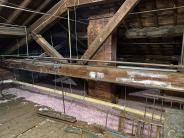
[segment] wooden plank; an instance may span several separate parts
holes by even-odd
[[[153,27],[147,27],[140,29],[136,28],[127,30],[126,34],[125,32],[125,37],[128,38],[149,38],[162,37],[177,36],[181,36],[183,34],[184,30],[184,26],[182,25],[178,25],[176,26],[169,26]]]
[[[52,62],[45,62],[47,63],[41,62],[36,62],[36,60],[33,64],[32,60],[13,60],[9,59],[11,60],[4,60],[1,65],[5,67],[38,72],[44,73],[53,74],[57,73],[57,75],[61,75],[90,80],[100,81],[105,82],[135,86],[139,87],[156,88],[166,90],[176,91],[180,92],[184,92],[184,74],[182,73],[165,72],[159,71],[134,70],[132,69],[122,69],[114,67],[89,66],[84,65],[66,64],[55,64]]]
[[[40,115],[52,118],[61,120],[66,121],[72,123],[76,122],[77,121],[76,118],[62,113],[60,112],[52,111],[48,110],[47,112],[47,110],[43,111],[45,110],[39,111],[38,109],[37,113]]]
[[[23,27],[12,27],[0,25],[0,34],[3,35],[18,36],[25,36],[26,35],[25,28]]]
[[[92,58],[99,49],[107,39],[110,35],[118,26],[121,22],[131,10],[139,1],[140,0],[126,0],[119,9],[114,15],[103,29],[101,32],[92,43],[84,54],[81,58],[82,59],[88,59]],[[80,63],[84,63],[85,65],[86,61],[82,62],[78,62]]]
[[[169,96],[163,95],[165,96],[151,94],[147,93],[143,94],[143,95],[147,96],[148,99],[148,97],[162,99],[170,102],[173,101],[171,102],[176,102],[182,104],[184,104],[184,98],[177,97]]]

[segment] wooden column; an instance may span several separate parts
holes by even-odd
[[[109,18],[105,18],[103,17],[113,16],[114,14],[114,10],[111,10],[107,9],[109,10],[104,10],[99,12],[95,15],[91,16],[89,19],[89,23],[87,31],[88,35],[88,46],[90,46],[90,45],[101,31],[108,22],[111,19]],[[106,100],[113,102],[115,102],[115,86],[109,83],[94,81],[89,81],[88,84],[88,92],[89,96],[90,96],[101,99]],[[97,52],[92,59],[99,60],[116,60],[116,42],[117,44],[116,37],[116,33],[112,33],[114,34],[110,35],[103,45]],[[99,63],[89,62],[90,65],[103,65],[107,63]]]

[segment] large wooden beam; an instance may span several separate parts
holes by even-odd
[[[49,56],[54,57],[60,58],[64,58],[58,51],[54,49],[54,47],[49,44],[41,35],[32,34],[33,38],[44,50]]]
[[[112,67],[107,67],[93,66],[85,65],[63,64],[55,64],[52,62],[45,62],[47,63],[29,60],[20,60],[16,59],[14,60],[8,59],[10,60],[3,60],[1,64],[3,67],[12,68],[37,72],[50,74],[54,74],[68,76],[72,77],[85,79],[90,80],[105,82],[135,86],[139,87],[156,88],[166,90],[176,91],[180,92],[184,92],[184,74],[182,73],[165,72],[157,71],[136,70],[130,69],[123,69]]]
[[[13,14],[9,16],[7,23],[13,23],[17,17],[21,14],[22,11],[20,10],[16,10],[12,13]],[[25,8],[30,4],[32,0],[23,0],[21,4],[20,3],[19,7],[24,8]]]
[[[115,14],[110,20],[107,24],[102,30],[101,33],[98,34],[96,38],[92,43],[84,54],[81,58],[82,59],[89,59],[93,57],[98,50],[100,48],[110,35],[118,26],[121,22],[131,10],[138,2],[140,0],[126,0]],[[87,62],[82,62],[85,63]]]
[[[119,1],[119,0],[86,0],[61,0],[51,8],[47,13],[47,15],[44,15],[32,24],[29,29],[31,32],[38,33],[42,32],[57,19],[58,19],[58,16],[60,16],[66,12],[68,8],[70,8],[76,6],[80,7],[81,6],[90,6],[90,5],[106,3],[112,2]],[[10,54],[12,53],[21,47],[25,45],[25,38],[24,38],[19,41],[19,45],[16,44],[12,46],[6,51],[5,52],[6,54]],[[32,40],[32,39],[31,35],[28,35],[28,41]]]
[[[12,27],[1,25],[0,26],[0,35],[9,35],[13,36],[11,35],[16,36],[25,36],[26,35],[25,28],[23,27],[13,27],[12,25]]]
[[[179,25],[175,26],[169,26],[153,27],[146,27],[141,29],[135,28],[127,30],[126,34],[125,32],[125,37],[128,38],[149,38],[164,37],[175,36],[179,36],[183,34],[184,30],[184,25]]]

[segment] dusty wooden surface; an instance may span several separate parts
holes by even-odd
[[[182,110],[167,109],[165,115],[164,134],[164,138],[184,138],[184,111]]]
[[[36,104],[31,102],[29,102],[21,98],[17,99],[11,95],[7,97],[3,97],[9,100],[8,102],[0,102],[0,137],[3,138],[56,138],[118,138],[118,136],[112,136],[114,135],[108,133],[102,134],[99,129],[95,128],[94,126],[90,126],[88,125],[84,122],[70,123],[66,123],[58,120],[40,116],[36,114],[36,110],[41,107]],[[82,128],[82,135],[80,132],[79,134],[73,133],[67,133],[65,130],[66,127],[71,126],[78,127]]]

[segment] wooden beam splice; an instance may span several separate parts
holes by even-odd
[[[33,38],[44,50],[49,56],[54,57],[60,58],[64,58],[58,51],[54,49],[54,47],[49,44],[41,35],[33,34],[32,33]]]
[[[110,20],[107,24],[103,29],[101,32],[92,43],[84,54],[81,58],[82,59],[88,59],[92,58],[99,48],[100,48],[110,35],[118,26],[121,22],[131,10],[139,1],[140,0],[126,0],[115,14]],[[78,62],[80,63],[84,63],[84,64],[88,62],[84,61],[82,62]]]

